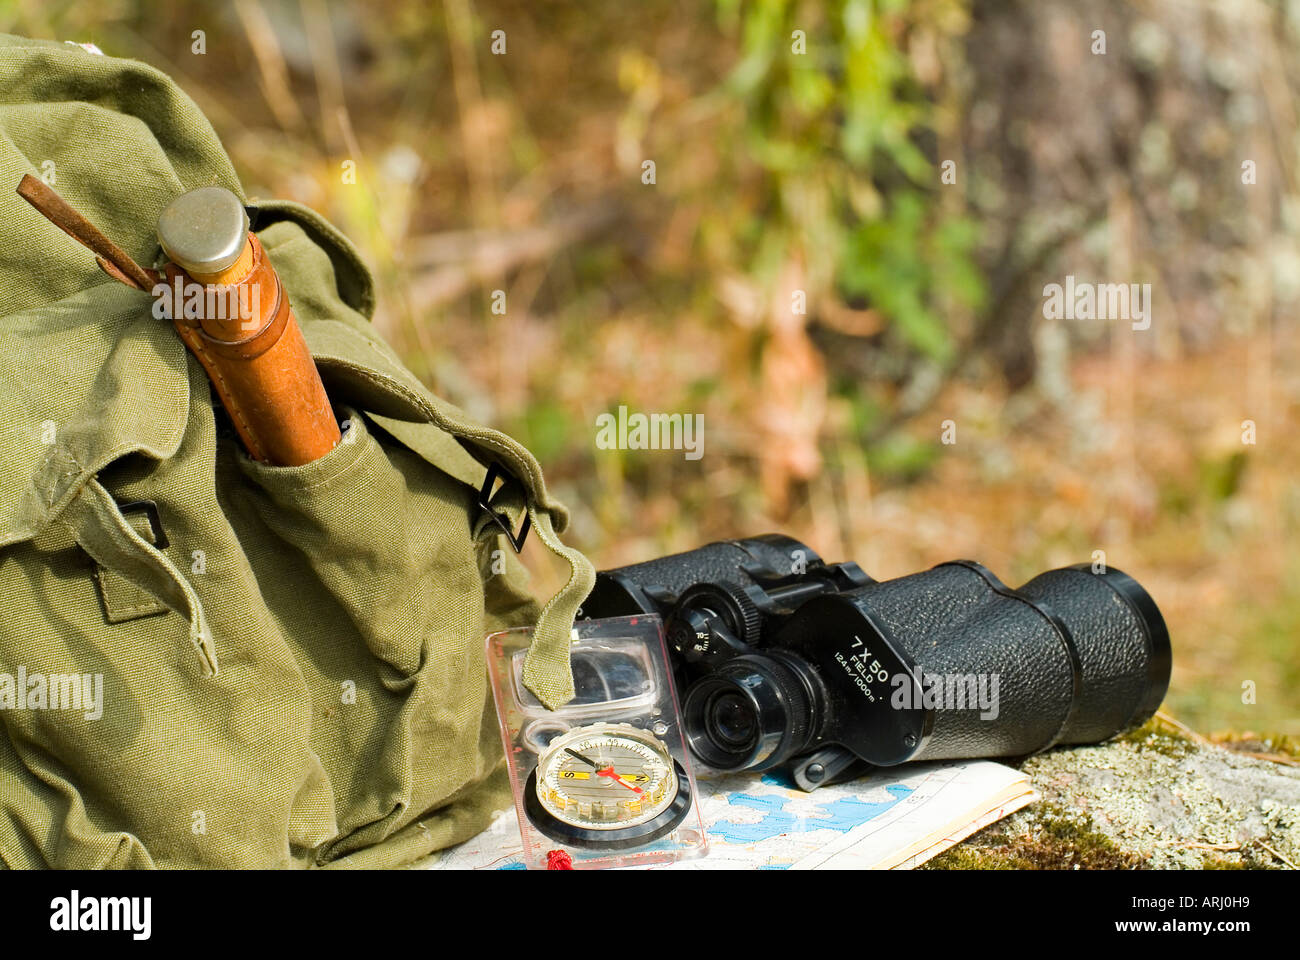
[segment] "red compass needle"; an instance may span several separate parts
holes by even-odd
[[[611,777],[618,784],[638,794],[644,793],[641,789],[625,782],[615,771],[613,765],[596,771],[598,775]]]

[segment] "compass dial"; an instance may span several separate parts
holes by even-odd
[[[689,808],[689,784],[664,743],[648,732],[627,724],[595,723],[572,730],[550,742],[531,777],[527,808],[533,822],[552,838],[595,845],[624,845],[625,840],[641,844],[674,828]]]

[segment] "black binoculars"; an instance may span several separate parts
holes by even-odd
[[[1157,606],[1138,582],[1118,570],[1081,564],[1044,573],[1012,590],[981,564],[962,559],[889,581],[875,582],[853,562],[826,564],[811,548],[786,536],[772,535],[713,543],[690,551],[600,573],[582,615],[600,618],[650,612],[662,616],[682,698],[683,721],[689,746],[700,763],[718,772],[788,768],[795,782],[806,790],[855,776],[868,764],[886,766],[917,760],[1024,756],[1056,746],[1097,743],[1149,720],[1166,694],[1172,664],[1168,632]]]

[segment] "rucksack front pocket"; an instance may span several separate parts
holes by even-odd
[[[466,487],[399,445],[380,443],[362,414],[345,408],[343,440],[324,457],[303,466],[277,468],[239,455],[240,468],[255,488],[250,498],[265,525],[289,549],[300,551],[325,590],[336,600],[374,656],[390,668],[384,682],[397,685],[420,670],[428,641],[437,646],[475,636],[482,630],[483,590],[471,534],[471,495]],[[445,637],[430,636],[435,624]]]

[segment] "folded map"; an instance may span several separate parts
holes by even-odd
[[[699,781],[700,801],[709,841],[709,854],[697,859],[630,869],[905,869],[919,865],[977,831],[1038,798],[1024,773],[1001,764],[983,760],[916,764],[879,769],[853,781],[804,793],[779,774],[739,774]],[[513,809],[498,816],[487,830],[469,841],[435,854],[416,866],[427,869],[523,869],[518,823]]]

